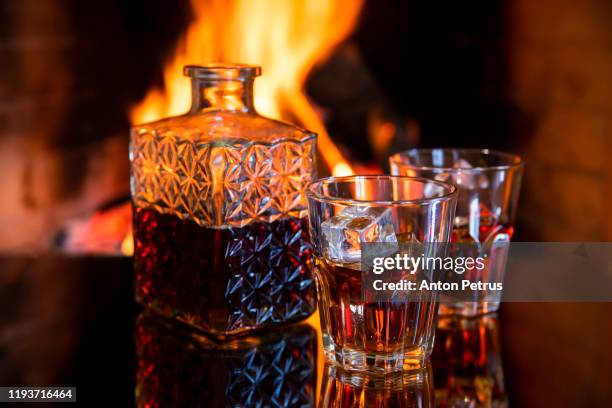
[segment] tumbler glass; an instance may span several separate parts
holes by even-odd
[[[395,290],[381,297],[372,296],[372,288],[368,286],[368,268],[364,262],[365,246],[378,243],[387,251],[382,255],[391,257],[400,253],[407,244],[419,243],[430,255],[444,250],[444,245],[438,245],[449,240],[456,201],[456,192],[453,186],[441,182],[416,178],[389,176],[350,176],[322,179],[312,184],[308,191],[309,220],[316,261],[315,274],[317,285],[324,351],[327,360],[345,369],[384,373],[421,368],[432,350],[437,310],[437,292],[433,290],[416,291],[409,297]],[[413,279],[430,277],[431,271],[423,269],[414,275],[407,273],[399,278]]]
[[[523,167],[523,162],[520,157],[512,154],[482,149],[413,149],[390,156],[391,174],[397,175],[428,178],[450,183],[456,186],[458,191],[457,209],[453,224],[451,255],[457,257],[469,255],[483,257],[485,266],[481,269],[472,268],[461,275],[451,271],[446,277],[447,282],[466,280],[475,283],[487,283],[486,289],[463,291],[462,296],[447,296],[441,293],[440,314],[470,316],[491,312],[498,310],[502,292],[491,288],[496,284],[503,282],[507,258],[508,244],[512,237]]]

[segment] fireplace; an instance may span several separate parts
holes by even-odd
[[[607,165],[610,100],[609,90],[611,54],[607,33],[611,6],[603,0],[574,4],[549,1],[481,2],[438,6],[397,0],[359,1],[314,2],[315,10],[249,8],[237,0],[231,10],[223,8],[226,2],[202,1],[111,1],[91,3],[68,0],[0,2],[0,188],[3,192],[0,220],[0,250],[26,252],[55,250],[115,254],[129,253],[129,187],[128,132],[130,124],[179,111],[185,107],[171,105],[173,81],[181,79],[176,67],[184,62],[202,63],[212,59],[261,58],[270,96],[259,103],[262,113],[287,119],[320,132],[319,174],[372,173],[387,171],[386,158],[389,153],[414,146],[456,146],[497,148],[525,155],[527,165],[517,227],[518,240],[610,240],[612,226],[603,213],[612,176]],[[265,49],[266,30],[285,25],[292,35]],[[253,50],[239,50],[250,39]],[[236,34],[243,32],[257,33],[242,39]],[[213,25],[231,21],[224,30]],[[560,197],[552,206],[550,196]]]

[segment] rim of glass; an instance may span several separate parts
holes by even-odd
[[[394,154],[389,157],[390,162],[415,169],[426,170],[435,170],[447,172],[478,172],[491,171],[506,170],[523,167],[524,163],[523,159],[518,155],[511,153],[488,149],[472,148],[413,148],[408,150],[402,151]],[[417,155],[425,153],[431,153],[434,151],[453,152],[473,154],[479,154],[483,156],[498,157],[508,160],[508,164],[497,165],[493,166],[463,167],[449,167],[420,165],[406,162],[403,157],[413,154]]]
[[[239,79],[245,77],[256,77],[261,75],[261,67],[257,65],[253,65],[236,63],[207,63],[199,65],[190,64],[183,67],[183,74],[188,77],[200,79],[211,79],[228,80]]]
[[[395,206],[428,203],[439,201],[447,201],[453,198],[457,193],[457,188],[451,184],[445,183],[440,181],[419,177],[388,175],[354,175],[350,176],[344,176],[338,177],[332,176],[316,180],[309,185],[306,192],[307,197],[320,201],[333,204],[342,204],[346,205],[351,204],[377,206]],[[349,182],[359,180],[367,180],[365,179],[386,180],[402,180],[412,182],[416,182],[423,185],[430,184],[438,185],[444,189],[444,193],[438,196],[427,198],[422,198],[407,200],[364,200],[326,195],[317,190],[322,186],[334,182]]]

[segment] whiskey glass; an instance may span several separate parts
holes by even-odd
[[[474,268],[462,274],[451,272],[447,274],[445,281],[450,282],[465,280],[475,283],[480,282],[492,284],[502,283],[504,278],[509,243],[514,231],[514,223],[523,168],[523,160],[517,155],[484,149],[413,149],[393,155],[389,158],[391,173],[397,175],[428,178],[450,183],[456,186],[458,191],[457,207],[453,225],[451,256],[459,257],[464,256],[483,257],[485,267],[481,269]],[[460,296],[441,294],[440,315],[448,315],[473,316],[498,310],[502,292],[498,290],[483,290],[463,291]]]
[[[308,190],[309,222],[315,257],[315,278],[317,286],[324,352],[327,361],[344,369],[384,373],[422,368],[432,349],[437,309],[437,292],[433,290],[415,291],[414,296],[398,296],[395,291],[384,297],[373,296],[367,280],[367,266],[364,262],[365,247],[377,243],[396,253],[401,252],[404,245],[419,242],[430,253],[443,250],[441,243],[447,242],[451,234],[456,195],[454,186],[431,180],[392,176],[351,176],[326,178],[313,183]],[[426,275],[432,272],[424,269],[418,274]]]

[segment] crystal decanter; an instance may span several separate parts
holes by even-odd
[[[134,209],[135,271],[136,299],[150,309],[189,324],[218,340],[272,326],[302,320],[315,310],[315,289],[312,274],[312,249],[309,243],[305,189],[314,177],[314,158],[316,135],[306,130],[258,115],[253,105],[253,81],[260,73],[260,67],[240,65],[185,66],[184,73],[192,79],[192,105],[189,113],[134,127],[131,131],[130,157],[132,164],[131,190]]]

